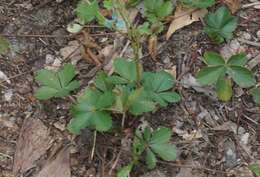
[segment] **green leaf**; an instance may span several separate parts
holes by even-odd
[[[150,27],[150,26],[149,22],[147,22],[143,23],[143,24],[138,26],[138,29],[137,29],[140,34],[143,35],[151,35],[152,33],[152,32],[149,27]]]
[[[131,164],[128,165],[120,169],[117,174],[117,177],[128,177],[132,169],[133,165]]]
[[[72,107],[71,112],[73,116],[73,118],[70,123],[68,127],[68,129],[73,133],[78,134],[82,131],[81,130],[87,127],[95,129],[98,131],[105,131],[109,130],[112,126],[112,118],[104,109],[109,107],[113,104],[114,100],[114,96],[113,93],[108,91],[103,93],[97,90],[90,89],[86,89],[85,94],[78,99],[78,104]]]
[[[149,98],[158,103],[162,106],[167,106],[168,101],[170,103],[176,102],[180,100],[180,96],[175,92],[164,92],[172,88],[174,84],[174,80],[172,76],[168,73],[164,71],[161,71],[156,73],[146,72],[143,75],[142,82],[147,93]]]
[[[149,146],[151,147],[151,148],[153,152],[154,152],[160,157],[164,160],[168,161],[172,161],[176,159],[176,147],[174,145],[168,144],[153,144]]]
[[[159,93],[159,96],[164,100],[171,103],[176,103],[180,101],[181,101],[181,97],[178,93],[174,92],[161,92],[163,93]]]
[[[152,135],[151,139],[149,143],[152,144],[160,144],[167,143],[170,139],[172,134],[170,129],[168,128],[161,127],[163,128],[158,128],[157,130],[152,133]]]
[[[260,164],[251,164],[250,166],[249,164],[249,169],[257,175],[260,175]]]
[[[36,77],[35,78],[38,83],[42,86],[35,94],[36,98],[44,100],[47,99],[54,97],[62,97],[66,96],[72,91],[76,89],[81,85],[78,81],[74,80],[73,79],[76,75],[74,67],[70,64],[66,64],[61,70],[55,73],[55,72],[43,69],[38,72]]]
[[[150,133],[152,133],[150,128],[148,127],[146,127],[143,134],[145,135],[143,136],[145,141],[150,141],[151,136],[152,134]]]
[[[155,23],[160,21],[164,19],[163,18],[171,14],[173,10],[173,5],[171,1],[169,0],[163,1],[165,0],[144,0],[145,11],[145,15],[150,22]]]
[[[145,142],[140,131],[138,130],[136,130],[133,142],[133,153],[135,156],[139,156],[144,152],[145,148]]]
[[[58,76],[62,87],[66,87],[71,81],[75,76],[76,75],[75,70],[75,69],[72,64],[65,64],[62,70],[58,72]]]
[[[231,99],[232,95],[232,85],[230,79],[226,78],[219,78],[217,82],[216,87],[218,98],[222,101],[229,101]]]
[[[161,18],[166,17],[171,14],[173,10],[173,6],[172,1],[169,0],[169,1],[164,2],[162,5],[157,7],[156,9],[156,13],[157,17]]]
[[[59,79],[53,71],[43,69],[38,72],[36,77],[35,78],[37,82],[44,86],[46,86],[57,89],[58,91],[61,87]]]
[[[136,63],[133,61],[127,61],[126,59],[122,58],[117,58],[114,62],[115,72],[117,73],[124,78],[130,81],[131,82],[135,82],[137,78],[137,76]]]
[[[244,66],[246,64],[247,60],[246,54],[244,53],[239,53],[241,54],[234,55],[230,57],[227,63],[229,65],[240,66]]]
[[[155,168],[157,160],[154,153],[148,148],[146,152],[146,156],[145,159],[148,169],[152,169]]]
[[[78,5],[76,11],[77,15],[84,23],[88,23],[95,19],[95,17],[96,17],[99,10],[98,2],[95,0],[89,3],[85,2],[87,1],[82,0]]]
[[[223,6],[218,9],[217,9],[215,13],[213,13],[209,12],[205,17],[206,27],[205,25],[204,30],[212,39],[212,40],[218,43],[222,43],[224,40],[224,39],[228,40],[232,39],[233,35],[233,33],[235,30],[237,26],[237,18],[231,15],[231,13],[227,7]]]
[[[251,71],[244,67],[238,66],[229,66],[228,70],[227,71],[228,73],[232,78],[240,87],[245,88],[250,87],[254,85],[255,85],[256,81],[254,77],[254,76]]]
[[[56,89],[44,86],[40,88],[36,91],[35,96],[36,98],[42,100],[46,100],[56,95],[57,91]]]
[[[112,0],[104,0],[103,4],[106,9],[111,10],[113,9],[113,4]]]
[[[7,39],[6,39],[0,35],[0,55],[3,54],[4,54],[9,50],[10,46],[10,45]]]
[[[259,104],[260,104],[260,88],[255,88],[251,90],[251,93],[255,102]]]
[[[133,115],[140,115],[146,112],[149,112],[155,109],[155,105],[154,102],[150,101],[147,97],[147,95],[143,88],[140,88],[133,91],[129,94],[129,97],[127,103],[129,110]]]
[[[224,65],[225,63],[225,61],[222,57],[222,56],[217,53],[213,52],[205,52],[204,56],[204,60],[207,65],[209,66],[213,66]]]
[[[221,75],[222,74],[225,72],[225,67],[221,66],[212,66],[210,67],[206,67],[200,70],[197,74],[197,79],[200,84],[205,85],[210,85],[216,83],[216,82]]]
[[[186,5],[193,7],[200,8],[206,8],[214,5],[215,4],[215,0],[181,0],[181,2],[182,2]]]

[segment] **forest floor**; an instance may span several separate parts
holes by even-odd
[[[106,134],[98,134],[93,159],[91,155],[93,144],[93,132],[87,129],[79,136],[71,135],[65,128],[71,117],[69,110],[71,104],[69,99],[54,99],[47,101],[38,101],[33,95],[38,86],[34,79],[36,73],[39,69],[60,67],[64,62],[72,62],[76,67],[77,77],[81,82],[82,91],[95,76],[96,72],[103,68],[109,67],[109,60],[114,56],[118,55],[124,50],[123,56],[132,55],[126,40],[117,34],[100,27],[93,25],[86,26],[86,31],[94,42],[98,44],[101,50],[94,51],[102,62],[101,67],[89,62],[80,51],[81,35],[72,36],[66,30],[67,25],[75,18],[74,12],[77,2],[76,0],[26,0],[1,0],[0,7],[0,34],[8,38],[13,50],[0,58],[0,71],[9,78],[0,78],[0,177],[22,176],[27,177],[71,177],[106,177],[121,147],[120,135]],[[203,27],[202,22],[196,22],[181,29],[174,33],[169,40],[165,40],[164,32],[159,38],[159,51],[155,61],[147,53],[147,46],[143,46],[143,54],[142,61],[145,70],[153,71],[164,70],[172,72],[179,81],[185,82],[186,86],[177,84],[177,89],[183,98],[181,102],[144,115],[140,118],[140,122],[144,120],[152,127],[166,126],[172,129],[173,133],[172,141],[177,147],[178,153],[176,162],[166,162],[160,161],[155,171],[148,171],[143,163],[134,169],[132,176],[137,177],[241,177],[254,177],[247,165],[260,159],[260,107],[254,103],[252,97],[244,90],[234,86],[235,93],[231,101],[226,103],[218,101],[212,88],[195,86],[194,75],[203,64],[200,58],[206,50],[220,51],[225,56],[239,52],[246,52],[257,80],[260,81],[260,22],[259,9],[249,7],[240,9],[236,14],[239,19],[239,25],[232,40],[219,46],[214,45],[202,31]],[[130,140],[126,144],[125,150],[117,164],[118,168],[128,163],[130,151],[128,147]],[[250,1],[243,1],[242,5],[250,3]],[[130,122],[127,126],[131,126]]]

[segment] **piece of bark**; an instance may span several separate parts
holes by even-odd
[[[28,118],[29,119],[25,119],[21,130],[19,138],[17,142],[16,151],[14,161],[14,166],[13,171],[15,176],[19,176],[23,174],[27,171],[31,169],[36,166],[36,161],[41,158],[40,157],[44,155],[50,146],[51,144],[51,139],[49,135],[49,131],[47,127],[38,119]]]
[[[50,158],[42,169],[36,177],[69,177],[71,176],[70,167],[70,155],[69,148],[66,147],[62,149],[58,153],[57,152],[55,156]]]

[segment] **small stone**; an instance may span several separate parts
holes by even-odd
[[[6,90],[4,94],[4,97],[5,101],[11,102],[10,101],[12,100],[13,92],[10,88],[9,90]]]
[[[249,33],[245,32],[243,32],[242,37],[243,38],[247,40],[250,40],[251,39],[251,35]]]
[[[260,30],[258,30],[257,32],[257,36],[260,40]]]
[[[48,65],[52,63],[53,63],[54,59],[54,56],[50,54],[47,54],[45,58],[46,58],[45,64],[46,63]]]
[[[56,122],[52,125],[55,125],[53,126],[62,131],[64,131],[66,129],[66,125],[59,122]]]

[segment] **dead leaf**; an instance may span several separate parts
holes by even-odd
[[[69,177],[71,176],[70,167],[70,158],[69,153],[70,151],[68,147],[61,149],[59,153],[55,153],[57,157],[53,157],[48,160],[46,164],[42,169],[37,176],[38,177]]]
[[[224,2],[230,9],[232,13],[234,13],[238,11],[241,7],[241,3],[240,0],[224,0]]]
[[[156,35],[151,35],[153,36],[150,36],[148,43],[148,47],[149,53],[154,61],[155,59],[156,61],[157,49],[157,44],[158,40]]]
[[[180,6],[177,6],[177,8],[174,16],[167,33],[166,35],[167,41],[175,31],[193,23],[193,22],[198,21],[202,18],[208,13],[207,9],[199,9],[191,8],[187,9]]]
[[[48,150],[51,144],[51,139],[49,135],[49,132],[47,128],[39,119],[30,118],[26,119],[25,119],[23,124],[19,138],[17,142],[16,151],[14,159],[14,169],[13,169],[15,176],[19,176],[19,174],[23,174],[24,173],[35,166],[35,162]]]

